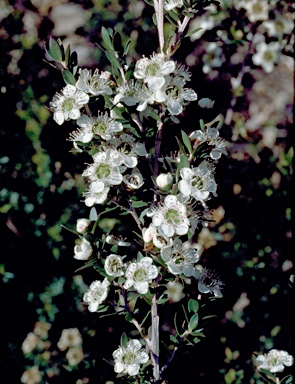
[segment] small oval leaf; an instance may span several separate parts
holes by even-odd
[[[71,85],[75,86],[76,84],[76,80],[73,74],[68,70],[62,70],[62,73],[64,81],[68,84]]]
[[[190,331],[191,330],[193,331],[197,326],[199,321],[199,317],[198,314],[194,314],[191,318],[189,324]]]
[[[60,62],[61,62],[63,57],[61,48],[57,41],[51,37],[50,36],[49,45],[49,49],[48,53],[55,61]]]

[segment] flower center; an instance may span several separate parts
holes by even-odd
[[[172,259],[174,264],[179,265],[183,265],[185,261],[185,257],[182,254],[176,253],[174,257]]]
[[[258,3],[254,4],[252,10],[254,14],[259,14],[263,11],[263,7],[257,2]]]
[[[151,76],[156,76],[158,72],[158,71],[160,68],[159,64],[155,63],[152,63],[148,65],[146,69],[146,73]]]
[[[164,217],[166,221],[170,224],[178,224],[180,221],[180,219],[178,211],[174,209],[170,209],[165,213]]]
[[[96,301],[100,301],[102,296],[104,295],[105,290],[103,288],[99,287],[97,287],[93,292],[93,299]]]
[[[107,127],[105,123],[101,121],[102,122],[97,122],[94,124],[93,125],[93,129],[94,133],[100,135],[105,133],[107,129]]]
[[[127,352],[123,355],[122,360],[123,364],[130,365],[134,363],[136,359],[136,356],[134,352],[128,351],[130,352]]]
[[[105,163],[100,163],[97,168],[96,171],[96,175],[98,179],[101,179],[108,178],[110,175],[111,174],[110,165]]]
[[[193,187],[200,190],[203,189],[204,185],[203,177],[202,179],[200,176],[196,176],[198,177],[193,178],[191,184]]]
[[[71,98],[67,99],[62,102],[62,109],[67,112],[71,111],[74,107],[75,103],[75,99]]]
[[[274,59],[274,53],[269,51],[266,51],[264,54],[264,59],[267,61],[273,61]]]
[[[148,276],[147,271],[144,269],[137,269],[139,270],[135,271],[134,275],[134,279],[135,281],[139,281],[140,282],[145,281]]]

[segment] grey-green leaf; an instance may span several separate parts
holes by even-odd
[[[75,87],[76,83],[76,80],[73,74],[68,70],[62,70],[62,72],[63,78],[66,83],[70,85],[74,85]]]
[[[107,29],[104,27],[102,27],[101,31],[101,35],[104,43],[107,49],[111,51],[115,51],[114,50],[113,44],[108,33]]]
[[[56,40],[51,37],[50,36],[49,45],[49,49],[48,53],[55,61],[60,62],[61,62],[63,57],[61,48],[59,44],[58,44]]]
[[[190,331],[191,330],[193,331],[197,326],[199,321],[199,317],[198,314],[194,314],[191,318],[189,324]]]
[[[188,303],[188,308],[189,312],[192,312],[197,313],[199,308],[199,304],[197,300],[191,299],[190,299]]]

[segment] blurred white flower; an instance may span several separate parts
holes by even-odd
[[[268,352],[268,353],[263,355],[259,355],[256,359],[256,361],[258,364],[258,370],[264,369],[272,373],[281,372],[284,370],[285,366],[288,367],[292,366],[294,362],[294,359],[292,355],[291,355],[287,352],[283,350],[279,350],[273,349]]]
[[[199,258],[198,252],[194,248],[188,249],[185,247],[180,239],[176,238],[173,243],[173,245],[169,247],[165,247],[161,249],[161,257],[167,265],[168,269],[172,274],[176,275],[183,274],[187,277],[193,276],[194,269],[193,265],[198,262]]]
[[[165,10],[169,11],[177,7],[179,8],[183,6],[183,0],[164,0],[164,6]]]
[[[56,93],[53,98],[49,105],[52,109],[54,113],[53,117],[57,124],[62,125],[66,121],[71,119],[76,120],[80,117],[80,110],[84,105],[88,103],[89,97],[84,91],[78,90],[75,86],[71,85],[67,85],[62,89],[61,93]]]
[[[68,361],[69,365],[74,366],[78,365],[83,359],[84,358],[84,354],[82,348],[80,347],[70,347],[66,354],[66,358]]]
[[[75,347],[79,347],[82,343],[82,338],[80,333],[78,329],[76,328],[71,328],[67,329],[63,329],[62,332],[61,336],[57,344],[58,348],[62,351],[66,350],[68,348]]]
[[[143,257],[140,261],[129,264],[125,274],[126,280],[124,284],[124,289],[130,289],[132,286],[139,294],[144,294],[148,293],[149,283],[158,276],[158,271],[156,266],[152,264],[153,260],[149,257]]]
[[[185,204],[180,203],[175,195],[169,195],[165,197],[163,202],[159,204],[159,206],[152,211],[149,215],[153,217],[152,221],[154,226],[158,229],[159,233],[165,237],[171,238],[175,233],[180,236],[185,234],[189,231],[190,222],[187,216],[187,212]]]
[[[121,346],[113,352],[113,357],[115,361],[114,369],[116,373],[124,373],[133,376],[137,375],[139,371],[140,365],[147,362],[149,358],[146,352],[142,348],[141,342],[135,339],[128,341],[128,342],[126,347]]]
[[[224,140],[219,137],[219,131],[215,128],[207,127],[204,131],[200,130],[193,131],[189,136],[190,140],[195,140],[195,145],[199,146],[198,145],[206,141],[207,141],[209,145],[213,147],[210,153],[210,157],[214,160],[218,160],[221,156],[222,154],[227,155],[227,152],[225,148],[225,144]]]
[[[205,14],[193,19],[189,26],[188,32],[190,32],[199,28],[201,29],[190,36],[190,39],[192,42],[200,38],[207,30],[211,30],[215,25],[215,21],[213,16]]]
[[[142,79],[147,85],[150,90],[153,91],[160,89],[164,85],[165,81],[165,76],[169,75],[174,71],[176,66],[174,61],[168,60],[164,55],[160,53],[156,54],[154,53],[150,58],[144,57],[138,60],[135,66],[134,77],[138,79]]]
[[[217,187],[214,178],[211,173],[211,172],[204,164],[200,164],[197,168],[182,168],[180,171],[180,175],[182,179],[179,181],[178,186],[181,193],[185,196],[191,196],[199,201],[206,201],[211,193],[215,196]]]
[[[167,288],[168,289],[163,292],[166,293],[170,301],[171,300],[173,302],[179,302],[185,295],[183,292],[183,290],[184,286],[180,283],[176,281],[172,281],[174,282],[168,282],[166,286]]]
[[[32,352],[38,346],[39,338],[35,333],[31,332],[29,332],[26,337],[22,344],[22,350],[24,354],[27,354]]]
[[[119,256],[115,254],[110,254],[112,255],[107,256],[105,261],[104,268],[106,272],[109,276],[115,276],[113,277],[123,276],[124,274],[123,268],[124,264],[122,258]]]
[[[41,382],[41,375],[39,370],[37,366],[33,366],[25,371],[22,375],[21,378],[21,382],[24,384],[37,384]]]
[[[90,242],[83,238],[79,244],[75,245],[74,250],[74,258],[78,260],[85,260],[89,259],[93,252],[92,246],[91,246]]]
[[[121,236],[116,237],[112,235],[108,235],[106,238],[106,243],[110,244],[111,245],[125,246],[128,247],[131,245],[130,242],[126,242]]]
[[[269,5],[267,0],[237,0],[236,3],[236,8],[239,9],[243,8],[246,10],[247,16],[250,21],[250,22],[254,23],[257,21],[267,20],[268,18]]]
[[[294,21],[291,19],[289,20],[284,17],[286,15],[281,15],[280,13],[276,12],[275,14],[275,18],[273,19],[263,21],[262,25],[267,31],[268,36],[282,38],[284,34],[291,34],[294,27]]]
[[[90,220],[85,218],[80,218],[82,219],[78,219],[76,223],[76,228],[77,232],[81,233],[85,232],[86,228],[87,229],[91,222]]]
[[[260,42],[256,45],[256,53],[252,56],[252,60],[255,65],[260,66],[263,68],[266,73],[269,73],[273,71],[275,63],[277,62],[279,56],[280,46],[279,42],[271,42],[267,45],[264,41]]]
[[[112,95],[112,90],[110,86],[110,79],[111,73],[107,72],[101,72],[99,75],[99,71],[97,68],[92,75],[92,70],[84,69],[79,68],[79,78],[76,84],[77,88],[84,92],[95,96],[103,94]]]
[[[208,74],[212,68],[217,68],[221,67],[224,61],[224,57],[223,55],[222,48],[215,42],[211,42],[207,45],[206,49],[206,53],[205,53],[202,58],[203,64],[204,64],[202,69],[205,74]]]
[[[97,280],[91,283],[90,287],[89,288],[85,294],[84,293],[83,299],[86,304],[88,304],[88,310],[91,312],[96,312],[98,308],[101,303],[105,300],[108,294],[109,287],[110,283],[106,277],[102,282]]]

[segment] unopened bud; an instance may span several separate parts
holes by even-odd
[[[77,232],[82,233],[85,231],[91,222],[91,221],[85,218],[82,218],[77,220],[76,228]]]
[[[159,188],[164,191],[169,191],[173,184],[173,178],[171,174],[170,173],[166,174],[163,173],[156,177],[156,183]]]

